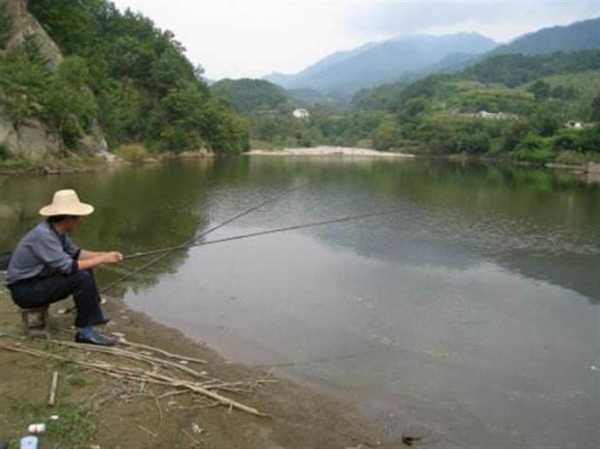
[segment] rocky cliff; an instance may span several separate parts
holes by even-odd
[[[4,147],[11,155],[36,161],[41,160],[50,155],[56,155],[64,148],[64,144],[59,134],[51,127],[36,118],[31,118],[15,123],[11,120],[2,104],[3,93],[0,89],[0,146]],[[51,69],[56,69],[63,60],[63,56],[59,48],[35,18],[27,11],[27,0],[4,0],[5,12],[10,18],[12,23],[11,32],[4,49],[0,49],[0,54],[13,51],[22,45],[27,36],[34,36],[40,52]],[[88,134],[79,141],[80,150],[87,152],[106,152],[108,147],[101,128],[96,124]]]

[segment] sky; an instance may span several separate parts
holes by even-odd
[[[151,18],[160,28],[172,30],[187,49],[187,55],[194,64],[200,64],[205,68],[207,77],[211,79],[251,77],[257,78],[273,72],[295,73],[335,51],[351,49],[368,42],[388,39],[396,36],[423,33],[436,35],[455,32],[478,32],[501,42],[506,42],[522,34],[549,26],[569,24],[576,21],[600,16],[600,0],[113,0],[120,9],[130,8]]]

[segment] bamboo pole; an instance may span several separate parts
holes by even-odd
[[[56,404],[56,396],[58,384],[58,380],[59,374],[57,370],[53,374],[50,389],[48,402],[48,406],[53,408]]]

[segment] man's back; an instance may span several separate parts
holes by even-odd
[[[58,235],[47,221],[43,221],[23,237],[11,257],[7,275],[7,283],[10,285],[20,281],[40,277],[47,277],[55,271],[65,273],[72,271],[72,266],[79,250],[66,235]]]

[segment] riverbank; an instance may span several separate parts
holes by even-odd
[[[10,159],[0,160],[0,175],[19,175],[26,174],[49,175],[54,175],[87,172],[101,170],[105,169],[112,164],[111,160],[103,156],[86,156],[70,155],[70,156],[58,158],[54,157],[37,160],[17,159]]]
[[[212,158],[216,157],[214,153],[206,151],[189,151],[176,154],[174,153],[165,153],[158,155],[147,155],[137,160],[127,160],[119,157],[112,153],[104,153],[96,155],[89,155],[83,156],[72,154],[62,158],[50,157],[38,160],[16,159],[12,159],[0,160],[0,175],[19,175],[26,174],[49,175],[56,175],[89,172],[103,170],[124,165],[132,165],[155,164],[174,159],[189,160]]]
[[[334,156],[357,157],[399,158],[414,158],[415,155],[398,152],[383,152],[370,149],[342,147],[319,146],[311,148],[287,148],[279,150],[252,150],[244,154],[250,156]]]
[[[259,379],[270,379],[265,385],[245,391],[227,390],[222,394],[269,414],[270,418],[258,417],[212,404],[193,394],[176,394],[171,388],[141,383],[132,385],[59,361],[53,361],[0,349],[0,364],[3,368],[0,392],[4,405],[0,410],[0,440],[17,441],[29,424],[43,422],[49,425],[48,433],[41,435],[43,447],[80,448],[125,448],[129,449],[209,447],[213,449],[350,448],[387,447],[378,443],[380,433],[368,425],[348,406],[282,379],[274,379],[270,373],[232,364],[204,345],[192,341],[176,330],[158,324],[142,314],[132,312],[119,300],[111,299],[105,308],[113,319],[105,331],[125,334],[127,340],[206,361],[200,368],[208,377],[221,379],[227,382],[252,382]],[[18,311],[9,299],[5,290],[0,290],[0,334],[22,336]],[[51,338],[70,341],[72,317],[57,313],[68,304],[60,303],[50,308]],[[48,352],[55,355],[66,356],[66,350],[41,341],[17,340],[5,336],[0,338],[0,345],[14,345]],[[59,371],[58,403],[55,408],[47,408],[48,390],[53,371]],[[98,361],[99,357],[93,353],[88,359]],[[58,415],[56,422],[49,419],[50,415]]]

